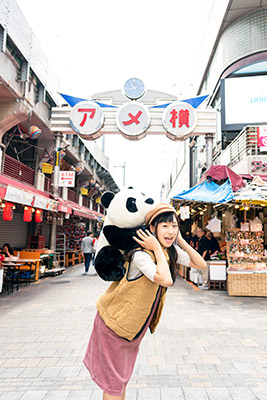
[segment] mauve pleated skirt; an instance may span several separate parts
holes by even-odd
[[[140,343],[148,328],[158,303],[161,290],[159,292],[150,317],[142,333],[136,340],[128,341],[119,336],[106,326],[97,311],[91,335],[83,362],[90,373],[92,378],[101,389],[108,394],[114,396],[121,396],[132,374],[139,349]]]

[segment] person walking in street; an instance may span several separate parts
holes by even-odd
[[[206,236],[206,230],[202,228],[198,228],[197,230],[197,234],[199,238],[198,243],[198,250],[197,250],[201,256],[202,256],[206,263],[206,268],[205,268],[201,271],[202,273],[202,278],[203,282],[201,286],[198,287],[201,289],[208,289],[209,276],[210,256],[210,248],[209,241]]]
[[[108,289],[97,301],[97,311],[92,332],[84,359],[84,363],[94,380],[103,391],[103,400],[124,400],[126,388],[134,367],[140,344],[148,328],[153,334],[159,321],[165,300],[167,287],[173,285],[176,277],[177,263],[193,267],[201,270],[207,266],[201,256],[183,239],[179,230],[177,214],[174,208],[168,204],[160,203],[146,215],[146,221],[151,231],[138,230],[135,239],[140,247],[129,252],[125,255],[125,262],[126,274],[120,281],[112,283]]]
[[[85,273],[83,274],[88,275],[89,268],[93,253],[93,234],[91,231],[87,231],[87,236],[82,239],[81,246],[81,250],[83,254],[84,257]]]

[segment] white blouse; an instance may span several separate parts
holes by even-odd
[[[153,261],[149,254],[144,251],[140,250],[135,252],[132,261],[131,260],[128,276],[128,280],[132,280],[136,279],[142,275],[144,275],[149,279],[154,282],[154,277],[157,270],[157,266]],[[188,254],[177,245],[175,245],[176,250],[178,256],[177,263],[182,265],[189,266],[190,258]]]

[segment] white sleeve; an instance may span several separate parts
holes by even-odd
[[[189,266],[191,260],[189,255],[188,255],[186,251],[182,250],[178,245],[175,245],[176,250],[177,252],[178,258],[177,262],[185,266]]]
[[[128,276],[129,279],[133,279],[138,277],[139,275],[140,277],[140,272],[153,282],[154,282],[154,278],[155,274],[157,271],[157,267],[155,263],[153,261],[149,254],[141,250],[135,252],[132,260],[130,266],[130,270]]]

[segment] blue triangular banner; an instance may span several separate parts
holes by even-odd
[[[78,103],[82,101],[86,101],[90,99],[85,99],[72,96],[60,93],[60,94],[68,104],[72,107],[73,107]],[[94,101],[95,100],[91,100],[89,101],[93,101],[101,107],[104,108],[112,107],[113,108],[117,108],[117,106],[114,106],[98,102]]]
[[[188,99],[180,100],[181,102],[185,102],[191,105],[192,105],[192,107],[196,108],[210,95],[206,95],[204,96],[200,96],[193,98]],[[171,103],[162,104],[162,105],[153,106],[150,108],[164,108],[168,107]]]

